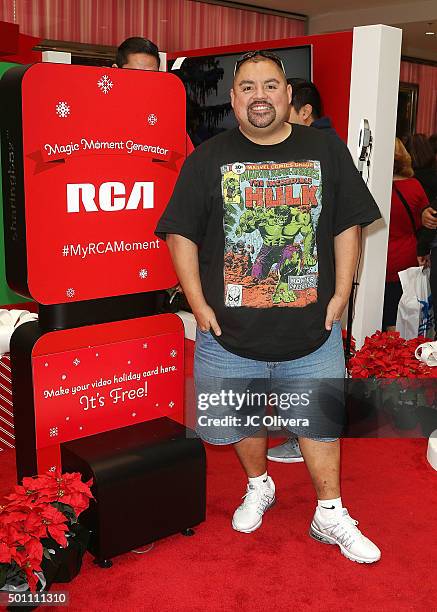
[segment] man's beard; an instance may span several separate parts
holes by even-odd
[[[259,104],[259,102],[250,104],[247,110],[247,116],[249,123],[255,127],[260,128],[265,128],[271,125],[275,121],[276,117],[276,109],[270,104],[266,103],[264,104],[270,108],[265,112],[261,113],[252,111],[252,106]]]

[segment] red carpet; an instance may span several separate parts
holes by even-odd
[[[232,531],[230,518],[245,490],[243,474],[231,449],[208,448],[208,521],[197,528],[195,537],[188,538],[178,535],[156,543],[151,552],[141,555],[129,553],[114,559],[114,567],[104,570],[93,565],[90,555],[86,556],[82,573],[69,585],[54,585],[54,589],[66,586],[70,594],[69,610],[81,612],[108,610],[112,612],[140,611],[165,612],[172,610],[187,612],[320,610],[393,611],[406,610],[437,611],[437,473],[426,463],[426,440],[377,440],[365,439],[343,441],[343,499],[352,516],[359,519],[363,531],[374,540],[382,550],[382,561],[370,566],[353,563],[340,554],[338,547],[319,544],[308,537],[307,533],[314,507],[314,495],[304,465],[270,465],[270,472],[276,482],[278,502],[266,515],[262,527],[250,536]],[[2,479],[0,498],[12,485],[13,452],[0,453]]]

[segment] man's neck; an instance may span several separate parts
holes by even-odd
[[[292,131],[292,125],[284,122],[283,125],[272,133],[265,133],[263,129],[258,129],[255,133],[251,132],[246,132],[240,125],[239,128],[243,135],[250,140],[256,144],[267,145],[273,145],[281,143],[289,137]]]

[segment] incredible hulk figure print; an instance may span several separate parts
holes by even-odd
[[[312,161],[279,163],[270,162],[256,163],[238,163],[222,167],[222,189],[224,212],[225,246],[224,263],[225,303],[229,307],[244,306],[258,307],[285,306],[302,307],[317,300],[318,265],[316,243],[316,230],[321,208],[321,183],[319,162]],[[238,254],[244,259],[239,266]]]

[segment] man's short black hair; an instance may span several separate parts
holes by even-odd
[[[322,104],[320,95],[316,87],[312,82],[299,78],[289,78],[286,82],[292,86],[292,99],[291,103],[297,113],[299,112],[301,108],[307,104],[311,105],[312,109],[312,116],[315,121],[322,116]]]
[[[153,56],[157,61],[159,69],[160,65],[160,61],[159,50],[156,44],[149,40],[141,37],[132,37],[125,40],[118,48],[116,56],[116,63],[119,68],[121,68],[129,62],[128,56],[131,54],[141,53]]]

